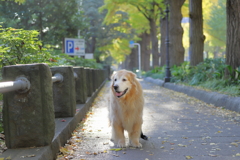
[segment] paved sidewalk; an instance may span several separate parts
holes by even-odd
[[[225,160],[240,160],[240,115],[234,112],[208,105],[200,101],[180,93],[169,90],[152,84],[147,82],[141,81],[142,86],[144,90],[145,103],[144,116],[143,133],[149,137],[149,141],[140,140],[144,148],[128,148],[118,151],[111,141],[109,141],[111,129],[108,126],[107,109],[109,98],[108,84],[102,89],[91,110],[88,114],[84,122],[80,123],[73,134],[73,136],[65,147],[61,149],[65,156],[59,156],[58,160],[70,159],[77,160],[86,159],[95,160],[180,160],[190,159],[199,160],[206,160],[210,159]]]

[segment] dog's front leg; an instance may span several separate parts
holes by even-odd
[[[112,125],[112,139],[117,146],[122,148],[125,147],[126,147],[125,141],[124,130],[122,126],[118,124],[117,125],[116,123]]]
[[[141,148],[142,146],[142,145],[139,141],[140,136],[141,132],[141,124],[135,124],[132,129],[131,131],[128,131],[129,139],[129,144],[130,146],[137,147]]]

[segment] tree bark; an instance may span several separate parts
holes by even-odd
[[[240,16],[239,12],[240,8],[240,1],[236,0],[227,0],[226,4],[227,14],[227,35],[226,54],[226,64],[231,66],[233,70],[240,66],[240,53],[239,55],[240,47]],[[230,74],[234,77],[235,73]],[[229,73],[227,70],[226,71],[227,76]]]
[[[182,41],[183,33],[183,29],[181,25],[182,16],[181,12],[181,8],[185,0],[169,0],[170,15],[169,24],[169,38],[170,42],[169,46],[170,56],[170,66],[177,65],[177,66],[184,62],[184,49]]]
[[[159,66],[159,59],[158,46],[157,31],[156,25],[156,21],[153,19],[151,18],[149,19],[150,27],[151,43],[152,49],[153,65],[153,67]]]
[[[147,71],[150,69],[150,40],[151,42],[150,38],[150,34],[146,32],[142,33],[139,37],[141,38],[141,41],[139,42],[141,46],[141,66],[142,70]]]
[[[125,61],[127,60],[128,61],[127,65],[127,69],[131,70],[132,72],[133,70],[138,68],[138,50],[137,46],[135,47],[131,50],[131,51],[130,55],[127,57]]]
[[[166,24],[167,20],[166,17],[164,17],[160,19],[160,28],[161,38],[160,51],[160,55],[161,59],[160,66],[162,66],[166,65],[166,26],[167,28]]]
[[[189,3],[189,8],[190,14],[189,12],[190,22],[190,30],[189,28],[190,34],[189,32],[190,38],[190,45],[189,49],[190,57],[190,64],[191,66],[195,66],[201,62],[203,62],[203,53],[205,36],[203,34],[203,25],[202,6],[202,0],[190,0]]]

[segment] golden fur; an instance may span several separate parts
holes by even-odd
[[[109,118],[112,129],[112,138],[111,138],[118,147],[126,147],[124,133],[125,129],[128,133],[129,141],[129,145],[136,147],[142,147],[142,145],[139,141],[140,136],[141,132],[141,128],[143,121],[142,117],[143,113],[144,100],[142,88],[139,82],[138,82],[134,73],[126,70],[121,70],[112,75],[110,94]],[[128,88],[125,94],[119,98],[117,95],[122,95],[124,87]],[[116,92],[115,86],[119,87],[118,89],[122,91],[116,94]]]

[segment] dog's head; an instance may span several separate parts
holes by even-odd
[[[123,97],[129,93],[129,92],[136,84],[135,85],[136,80],[136,76],[133,72],[125,70],[121,70],[114,73],[111,78],[112,80],[112,86],[111,84],[112,90],[115,96],[119,98]]]

